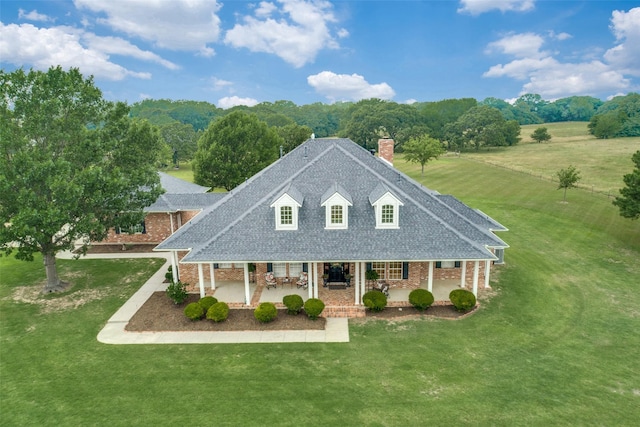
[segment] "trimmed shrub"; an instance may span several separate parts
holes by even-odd
[[[199,303],[194,302],[194,303],[187,304],[187,305],[184,310],[184,313],[186,317],[193,321],[198,320],[202,318],[204,314],[204,311],[202,307]]]
[[[202,298],[197,302],[202,306],[202,307],[205,313],[208,311],[211,306],[212,306],[219,301],[214,297],[212,296],[206,296]]]
[[[363,303],[366,307],[372,311],[377,312],[384,310],[387,304],[387,299],[386,295],[382,292],[378,291],[369,291],[362,296]]]
[[[173,281],[172,266],[169,266],[168,269],[167,273],[165,273],[165,278],[168,282],[172,282]]]
[[[304,304],[304,302],[301,296],[296,294],[288,295],[283,297],[283,303],[287,308],[287,313],[297,315],[301,310]]]
[[[222,302],[216,302],[207,310],[206,314],[206,318],[215,322],[221,322],[225,321],[228,317],[229,311],[229,307],[226,303]]]
[[[409,297],[409,301],[412,306],[421,311],[422,311],[428,308],[433,304],[434,300],[433,294],[429,291],[425,289],[415,289],[410,292]]]
[[[476,304],[476,298],[472,292],[465,289],[456,289],[451,291],[449,295],[450,300],[456,309],[456,310],[464,312],[471,310]]]
[[[186,299],[188,294],[186,290],[186,284],[180,281],[176,282],[171,282],[168,286],[166,290],[167,295],[175,304],[179,304],[183,303]]]
[[[267,323],[273,321],[277,316],[277,309],[274,303],[268,302],[264,302],[259,304],[259,305],[254,311],[254,317],[259,321],[263,323]]]
[[[323,301],[319,299],[313,298],[309,298],[304,304],[304,308],[306,315],[312,320],[316,320],[320,315],[324,309],[325,305]]]

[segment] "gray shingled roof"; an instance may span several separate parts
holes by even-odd
[[[174,212],[188,210],[201,210],[214,204],[223,197],[226,193],[207,193],[208,187],[197,185],[172,176],[163,172],[158,172],[160,179],[161,186],[165,191],[154,203],[144,209],[144,212],[150,213],[167,212]]]
[[[508,246],[490,231],[497,224],[494,220],[480,221],[478,212],[470,208],[462,209],[454,202],[419,184],[348,139],[314,139],[307,141],[226,195],[214,205],[209,207],[158,246],[157,250],[191,250],[182,262],[366,261],[387,260],[409,261],[426,260],[485,260],[496,259],[486,248]],[[322,197],[337,182],[352,199],[353,206],[348,208],[348,229],[325,230],[325,209],[321,207]],[[292,186],[305,198],[298,212],[298,230],[275,230],[275,209],[270,207],[275,198]],[[372,193],[378,193],[382,188],[399,198],[404,205],[399,208],[399,229],[376,229],[375,213],[369,198]]]
[[[158,172],[160,178],[160,182],[162,187],[165,191],[165,193],[174,194],[202,193],[206,193],[209,189],[208,187],[201,186],[172,176],[163,172]]]

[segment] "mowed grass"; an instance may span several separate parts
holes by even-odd
[[[95,336],[113,312],[142,283],[140,266],[132,261],[60,261],[64,274],[92,277],[92,287],[105,289],[100,298],[71,310],[44,312],[36,305],[13,300],[15,289],[26,286],[40,287],[43,275],[41,262],[28,264],[0,258],[1,367],[2,423],[6,425],[227,425],[231,426],[298,425],[383,426],[446,425],[561,425],[636,425],[640,412],[640,372],[637,357],[640,346],[640,223],[622,219],[606,197],[572,189],[566,205],[552,182],[463,158],[446,158],[428,165],[422,178],[418,166],[397,161],[396,166],[431,188],[454,195],[492,216],[511,230],[499,235],[512,246],[506,252],[506,264],[495,273],[491,298],[483,297],[480,311],[461,321],[433,320],[351,323],[351,343],[327,344],[176,345],[115,346],[97,343]],[[151,274],[153,266],[146,265],[144,274]]]
[[[632,172],[633,166],[631,157],[635,151],[640,150],[640,137],[607,139],[597,139],[588,133],[587,122],[569,122],[565,123],[552,123],[522,126],[521,141],[517,146],[506,148],[483,150],[479,152],[464,153],[462,156],[528,173],[549,180],[553,179],[557,181],[556,172],[571,165],[575,166],[581,173],[580,186],[587,189],[617,196],[619,188],[623,186],[622,175]],[[530,136],[537,127],[546,127],[553,139],[543,143],[535,143]]]

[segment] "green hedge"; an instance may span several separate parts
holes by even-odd
[[[425,289],[415,289],[410,292],[409,297],[409,301],[412,306],[421,311],[426,309],[433,304],[434,300],[433,294],[429,291]]]
[[[310,319],[315,320],[320,316],[325,307],[325,305],[323,301],[319,299],[313,298],[309,298],[304,304],[304,308],[305,312]]]
[[[387,299],[386,295],[382,292],[378,291],[369,291],[363,295],[362,301],[365,306],[372,311],[377,312],[384,310],[387,304]]]
[[[229,307],[227,303],[221,302],[216,302],[207,310],[206,314],[206,318],[215,322],[221,322],[225,321],[228,317],[229,311]]]
[[[206,296],[201,298],[198,302],[202,307],[205,313],[208,311],[211,306],[218,302],[217,298],[216,298],[212,296]]]
[[[193,321],[198,320],[202,318],[204,314],[204,311],[202,307],[199,303],[195,302],[187,305],[184,310],[184,313],[186,317]]]
[[[283,303],[287,308],[287,314],[298,314],[301,310],[304,304],[304,302],[301,296],[296,294],[288,295],[283,297]]]
[[[456,289],[451,291],[449,295],[449,299],[457,310],[464,312],[468,311],[475,307],[476,303],[476,297],[472,292],[465,289]]]
[[[274,303],[268,302],[264,302],[259,304],[259,305],[254,311],[254,317],[259,321],[263,323],[267,323],[273,321],[277,316],[277,309]]]

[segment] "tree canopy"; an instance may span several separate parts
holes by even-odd
[[[531,136],[532,139],[537,142],[540,143],[547,141],[551,139],[551,135],[548,132],[548,131],[546,127],[540,127],[535,129]]]
[[[566,193],[567,189],[574,187],[576,183],[580,180],[580,174],[578,170],[574,166],[570,165],[568,168],[562,169],[557,172],[556,175],[559,181],[558,189],[564,189],[563,202],[566,202]]]
[[[632,160],[635,165],[633,172],[629,174],[624,175],[623,179],[625,186],[620,191],[620,195],[613,202],[614,205],[618,206],[621,216],[632,219],[636,219],[640,218],[640,150],[634,153]]]
[[[440,141],[427,135],[422,135],[422,136],[409,139],[409,141],[404,144],[404,148],[405,160],[410,162],[419,163],[421,166],[421,175],[424,175],[424,166],[430,159],[436,159],[446,151]]]
[[[109,228],[116,226],[128,227],[143,221],[142,209],[155,201],[161,192],[159,177],[154,166],[161,147],[160,137],[148,123],[129,119],[129,108],[123,103],[114,104],[104,101],[92,78],[85,79],[76,68],[66,72],[57,66],[45,72],[18,70],[10,73],[0,72],[0,216],[4,224],[0,229],[0,247],[6,255],[16,252],[17,259],[32,260],[37,252],[43,255],[47,278],[45,291],[52,292],[64,287],[56,268],[55,253],[73,248],[78,239],[97,241],[104,239]]]
[[[193,167],[194,173],[194,181],[198,184],[211,187],[222,187],[229,191],[270,164],[278,158],[279,146],[284,144],[284,140],[278,134],[275,128],[271,128],[264,122],[253,115],[238,110],[211,123],[198,142],[198,148],[195,154]]]
[[[591,119],[588,126],[590,132],[595,136],[603,139],[621,137],[640,136],[640,94],[636,93],[629,93],[628,95],[615,97],[602,105]]]
[[[506,121],[498,109],[484,105],[479,105],[470,109],[458,118],[454,123],[450,123],[445,126],[445,137],[449,144],[449,149],[454,149],[462,151],[472,147],[478,151],[480,147],[487,146],[506,146],[515,145],[519,141],[520,127],[516,121]]]

